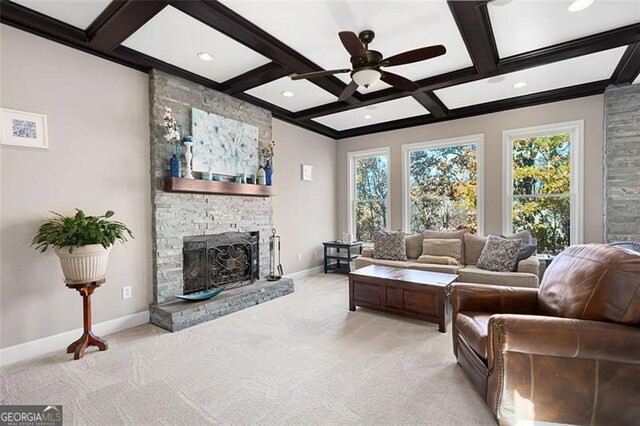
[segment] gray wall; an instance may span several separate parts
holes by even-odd
[[[603,112],[603,95],[582,98],[463,119],[342,140],[338,141],[337,150],[338,186],[338,225],[340,233],[347,229],[348,187],[347,152],[387,146],[391,147],[390,165],[391,169],[391,229],[402,229],[402,169],[401,148],[402,144],[444,139],[475,134],[484,134],[484,144],[485,198],[484,233],[498,234],[502,232],[502,130],[522,128],[584,119],[585,130],[584,151],[584,242],[601,242],[603,238],[602,211]]]
[[[28,246],[39,225],[49,217],[48,211],[72,212],[74,207],[81,207],[95,214],[113,208],[117,218],[128,224],[137,236],[125,246],[118,244],[111,252],[106,284],[94,295],[94,321],[100,322],[147,310],[152,300],[152,269],[150,180],[149,87],[147,75],[0,24],[1,60],[0,106],[9,108],[48,114],[50,149],[46,151],[1,146],[0,151],[0,349],[81,327],[81,300],[77,294],[64,286],[58,260],[52,252],[41,255]],[[273,201],[273,220],[282,238],[284,272],[291,273],[321,264],[317,254],[321,241],[335,236],[335,152],[336,142],[275,120],[273,133],[277,142],[274,177],[277,195]],[[315,164],[317,180],[311,184],[300,182],[299,168],[302,163]],[[121,299],[121,286],[133,285],[133,298],[126,300]],[[302,233],[301,219],[314,225],[312,230]],[[303,261],[297,262],[296,253],[301,253]]]
[[[0,29],[1,47],[1,107],[47,114],[50,149],[46,150],[2,146],[1,175],[2,202],[0,224],[1,265],[0,348],[82,327],[82,303],[78,293],[65,287],[58,260],[52,249],[41,255],[28,245],[41,223],[52,215],[47,212],[73,213],[75,206],[88,213],[100,214],[111,208],[116,214],[114,218],[128,224],[136,238],[125,245],[116,244],[110,254],[106,284],[95,292],[93,308],[94,321],[99,322],[147,310],[151,295],[151,224],[149,156],[148,83],[147,75],[101,59],[2,25]],[[123,300],[121,296],[121,286],[133,286],[132,299]]]
[[[640,241],[640,87],[640,83],[634,85],[616,88],[610,87],[605,94],[605,124],[606,128],[605,151],[605,207],[606,237],[607,241],[623,241],[627,240]]]

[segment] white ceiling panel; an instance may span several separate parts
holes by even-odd
[[[288,110],[294,112],[324,104],[337,101],[337,97],[322,89],[316,85],[306,80],[299,80],[293,81],[288,77],[284,77],[246,91],[246,93]],[[282,92],[290,92],[294,95],[290,97],[283,96]]]
[[[423,106],[412,97],[407,97],[401,98],[381,103],[340,112],[320,117],[314,118],[313,120],[339,131],[357,127],[366,126],[430,113]]]
[[[472,62],[445,0],[425,2],[355,1],[317,0],[313,1],[271,0],[236,1],[222,0],[224,4],[317,64],[325,69],[350,68],[349,56],[338,38],[338,32],[347,30],[357,32],[367,29],[375,30],[376,36],[369,48],[379,51],[386,57],[408,50],[436,44],[443,44],[447,49],[447,55],[418,63],[388,68],[388,70],[414,80],[433,76],[471,66]],[[379,90],[389,86],[381,82],[367,90],[360,88],[363,93]],[[337,76],[347,83],[351,80],[349,74]]]
[[[217,82],[222,82],[271,61],[267,58],[250,49],[195,19],[172,7],[168,6],[156,15],[125,41],[122,45]],[[200,52],[206,52],[214,56],[211,62],[201,60],[196,56]]]
[[[567,7],[573,2],[565,0],[545,1],[515,0],[501,6],[489,4],[489,14],[499,54],[503,58],[602,32],[619,27],[640,22],[640,0],[596,0],[589,8],[576,12],[570,12]]]
[[[627,47],[618,48],[579,57],[508,74],[498,77],[476,81],[442,89],[436,90],[436,94],[449,109],[457,108],[546,91],[610,78],[626,48]],[[527,83],[526,87],[517,89],[512,86],[520,82]]]
[[[41,13],[81,29],[86,29],[99,15],[109,4],[112,0],[67,0],[63,1],[51,0],[11,0],[14,2]]]

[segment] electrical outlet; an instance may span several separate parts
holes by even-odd
[[[122,287],[122,299],[128,299],[132,297],[132,286],[126,286]]]
[[[302,261],[302,257],[301,253],[298,253],[297,256],[297,261],[300,262]]]

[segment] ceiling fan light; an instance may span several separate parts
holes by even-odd
[[[376,84],[380,80],[381,74],[378,70],[372,69],[363,69],[357,71],[352,74],[352,78],[358,85],[363,87],[368,88]]]
[[[581,11],[587,8],[593,4],[595,0],[575,0],[568,6],[568,10],[572,12],[576,12]]]

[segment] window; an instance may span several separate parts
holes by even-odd
[[[504,131],[503,137],[505,165],[504,182],[505,198],[503,232],[510,233],[523,229],[529,230],[537,241],[539,253],[556,254],[571,244],[579,244],[582,239],[582,162],[581,158],[582,146],[583,121],[530,128]]]
[[[482,155],[483,135],[474,135],[466,137],[407,145],[403,145],[403,155],[404,195],[403,199],[404,229],[408,232],[420,232],[426,229],[439,230],[465,228],[482,233],[483,228],[482,183]]]
[[[349,218],[350,232],[356,240],[370,243],[374,232],[382,227],[386,227],[389,222],[389,148],[356,152],[348,154],[350,173],[350,199]]]

